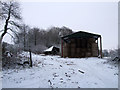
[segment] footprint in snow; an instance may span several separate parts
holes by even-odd
[[[65,74],[66,77],[72,77],[66,73]]]
[[[32,75],[34,75],[34,73],[29,74]]]
[[[60,80],[63,80],[63,78],[60,78]]]
[[[78,84],[78,82],[72,82],[70,83],[74,83]]]
[[[63,83],[63,81],[59,81],[62,83]]]
[[[118,75],[118,73],[113,74],[116,75]]]
[[[24,79],[22,77],[19,79]]]
[[[62,65],[59,66],[62,67]]]
[[[71,74],[75,74],[74,70],[72,73],[71,71]]]
[[[60,82],[63,83],[63,78],[60,78]]]
[[[96,85],[97,85],[97,83],[93,83]]]
[[[66,77],[72,77],[70,75],[66,75]]]
[[[55,77],[59,77],[59,75],[55,73],[53,73],[54,78]]]
[[[67,80],[70,81],[72,79],[68,78]]]

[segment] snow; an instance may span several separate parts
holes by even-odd
[[[118,67],[112,66],[108,64],[104,64],[104,62],[107,60],[93,57],[89,58],[62,58],[59,56],[45,56],[32,54],[33,63],[33,67],[31,68],[25,68],[10,70],[3,71],[2,87],[5,88],[117,88],[118,86]],[[24,53],[25,56],[29,55],[28,53]]]
[[[53,46],[51,46],[51,47],[43,51],[52,51],[53,50]]]
[[[0,71],[0,90],[2,89],[2,71]]]

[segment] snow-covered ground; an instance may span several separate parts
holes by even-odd
[[[7,70],[3,71],[3,75],[2,86],[4,88],[117,88],[118,86],[118,67],[112,66],[108,64],[104,64],[104,62],[107,60],[103,59],[99,59],[94,57],[90,58],[62,58],[59,56],[45,56],[32,54],[33,61],[33,65],[34,64],[32,68],[24,68],[13,70]],[[27,56],[27,53],[26,54]]]
[[[2,77],[1,79],[2,75],[2,71],[0,71],[0,90],[2,89]]]

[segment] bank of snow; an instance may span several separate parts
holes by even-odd
[[[103,63],[107,60],[103,59],[94,58],[62,58],[59,56],[45,56],[32,54],[33,62],[34,66],[31,68],[25,68],[20,70],[16,69],[17,70],[11,70],[3,71],[3,88],[117,88],[118,86],[118,68],[110,65],[109,64],[105,64]],[[26,55],[28,55],[27,52]]]

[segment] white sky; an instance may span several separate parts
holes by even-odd
[[[56,26],[60,27],[65,26],[70,28],[74,31],[78,31],[83,30],[89,32],[97,33],[102,35],[103,43],[103,49],[113,49],[118,47],[118,3],[116,2],[40,2],[36,1],[38,2],[21,2],[22,14],[24,22],[32,27],[37,27],[45,29],[50,27],[52,26]]]

